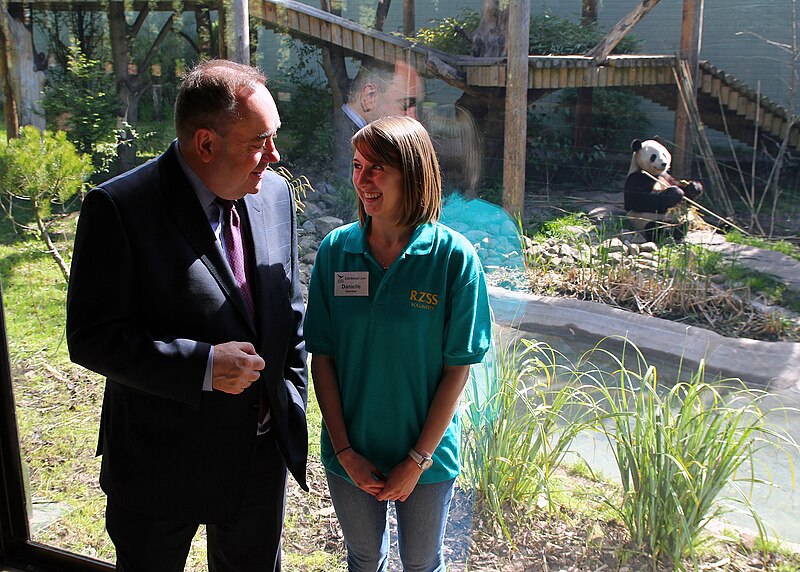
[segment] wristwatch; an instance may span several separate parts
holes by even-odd
[[[427,470],[432,466],[433,462],[432,458],[429,456],[424,456],[417,452],[415,449],[411,448],[408,453],[408,454],[412,459],[419,467],[423,471]]]

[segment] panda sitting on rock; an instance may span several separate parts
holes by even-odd
[[[684,196],[695,201],[703,192],[703,186],[697,181],[678,181],[668,173],[671,162],[671,154],[662,144],[653,139],[642,141],[636,138],[631,145],[633,153],[624,189],[624,207],[633,226],[644,234],[648,241],[660,242],[668,238],[678,241],[685,235],[688,220],[685,216],[675,213],[675,208],[682,203]]]

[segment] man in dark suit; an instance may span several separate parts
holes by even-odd
[[[107,377],[97,454],[103,454],[100,483],[107,496],[106,526],[117,551],[117,569],[126,572],[170,572],[183,570],[192,539],[200,523],[207,523],[209,570],[218,572],[279,571],[287,467],[304,489],[307,451],[305,350],[302,335],[303,302],[299,283],[294,200],[286,181],[265,168],[280,158],[273,141],[281,120],[263,75],[252,67],[219,60],[199,64],[184,77],[175,106],[177,139],[163,155],[90,191],[84,201],[76,235],[67,305],[67,333],[71,360]]]

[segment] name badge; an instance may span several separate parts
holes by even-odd
[[[358,272],[334,272],[334,296],[358,296],[365,297],[369,296],[369,273],[365,271]]]

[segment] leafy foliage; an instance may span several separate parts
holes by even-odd
[[[114,139],[113,131],[115,126],[117,109],[116,95],[111,75],[106,73],[99,62],[86,57],[78,47],[72,46],[69,50],[68,64],[66,69],[54,71],[52,80],[45,89],[43,103],[47,123],[67,132],[70,139],[82,154],[94,152],[96,144]]]
[[[529,54],[536,55],[548,54],[553,55],[564,55],[585,53],[602,39],[603,35],[592,25],[582,25],[546,12],[531,17]],[[466,55],[471,52],[471,36],[479,25],[481,15],[471,10],[464,10],[455,17],[447,17],[432,21],[430,27],[419,29],[414,39],[423,44],[453,54]],[[640,41],[632,36],[627,36],[621,40],[612,53],[634,53],[640,48]]]
[[[68,140],[65,132],[39,131],[35,126],[22,126],[20,133],[20,137],[12,140],[0,150],[0,185],[5,196],[25,199],[37,202],[40,206],[40,215],[49,216],[51,203],[62,203],[78,192],[91,171],[91,166],[87,157],[78,152],[75,146]]]
[[[477,29],[480,19],[479,14],[471,10],[464,10],[455,17],[447,17],[431,22],[431,27],[420,28],[413,39],[423,44],[448,53],[465,55],[471,53],[471,34]]]
[[[333,105],[331,92],[326,79],[318,71],[322,69],[320,48],[290,39],[292,48],[297,58],[295,63],[287,67],[286,72],[270,83],[270,90],[278,96],[278,103],[283,126],[280,132],[279,148],[285,160],[293,164],[325,163],[333,152],[334,131],[331,110]],[[289,95],[285,99],[280,96],[284,93]]]
[[[28,230],[36,232],[45,244],[49,253],[59,266],[65,279],[69,278],[69,270],[49,235],[48,227],[51,222],[52,204],[61,204],[80,191],[91,172],[91,161],[89,157],[79,153],[62,130],[54,134],[49,131],[40,132],[35,126],[25,126],[21,129],[19,138],[13,139],[4,147],[0,148],[0,191],[5,200],[3,205],[11,220]],[[24,226],[14,217],[13,208],[19,200],[29,203],[36,226]]]
[[[546,55],[560,55],[581,54],[586,52],[597,44],[603,36],[594,25],[581,25],[545,12],[544,14],[531,16],[529,54]],[[638,49],[641,43],[632,36],[627,36],[621,40],[612,53],[635,53]]]

